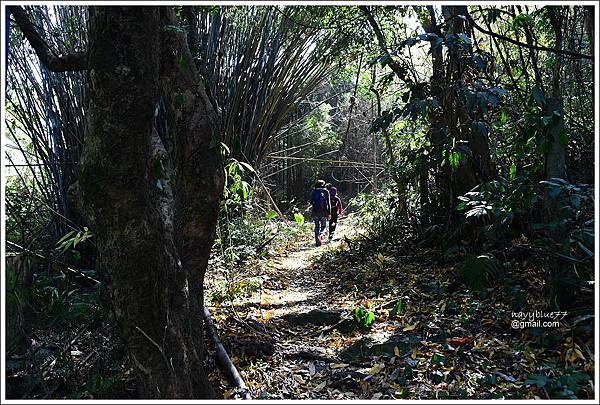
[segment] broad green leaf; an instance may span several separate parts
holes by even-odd
[[[514,181],[516,177],[517,169],[515,164],[512,164],[509,171],[509,179],[510,181]]]
[[[406,305],[404,299],[400,299],[396,301],[396,302],[393,309],[390,312],[390,316],[391,318],[395,318],[398,314],[400,314],[405,311]]]
[[[567,146],[568,142],[568,137],[565,131],[561,131],[558,135],[557,137],[560,144],[564,146]]]
[[[468,211],[465,215],[466,218],[473,217],[480,217],[486,215],[488,212],[486,208],[486,206],[480,205]]]
[[[540,107],[544,105],[545,101],[541,88],[537,85],[533,87],[532,94],[533,99]]]
[[[456,170],[459,167],[460,163],[460,153],[455,151],[451,151],[449,155],[449,161],[452,168]]]
[[[294,220],[300,225],[304,224],[305,220],[304,216],[300,213],[294,213]]]
[[[227,156],[230,154],[230,149],[225,143],[221,142],[221,148],[224,155]]]
[[[462,33],[459,33],[458,36],[459,39],[463,42],[471,46],[472,42],[471,38],[466,35]]]
[[[545,386],[548,380],[548,379],[545,375],[537,374],[530,374],[526,380],[524,381],[525,385],[534,385],[540,388]]]

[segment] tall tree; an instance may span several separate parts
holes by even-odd
[[[152,7],[92,7],[90,13],[89,52],[84,55],[58,57],[58,61],[48,58],[47,49],[37,32],[25,19],[18,24],[49,70],[59,71],[85,69],[89,71],[90,97],[83,155],[79,167],[78,191],[83,201],[81,209],[94,231],[98,250],[98,267],[106,280],[116,319],[136,369],[140,398],[206,398],[214,395],[203,368],[203,328],[201,315],[203,302],[203,280],[213,239],[223,182],[219,135],[214,125],[217,116],[205,92],[189,51],[184,33],[178,29],[173,9]]]
[[[432,56],[432,75],[430,79],[430,91],[435,100],[442,100],[443,94],[442,80],[438,79],[444,76],[444,67],[442,46],[432,41],[430,47],[430,52]],[[443,115],[440,108],[431,108],[428,112],[429,127],[428,132],[428,138],[431,145],[439,145],[443,144],[444,138],[443,130],[444,128]],[[421,24],[426,32],[436,34],[440,39],[442,36],[440,26],[438,25],[434,7],[430,5],[426,7],[426,12],[420,12],[417,8],[417,13],[420,17]],[[429,191],[429,169],[426,165],[421,171],[419,181],[421,210],[425,210],[429,205],[430,200]],[[438,187],[445,187],[443,181],[438,181]],[[434,152],[439,153],[441,148],[437,147]],[[428,214],[424,217],[428,221]],[[439,155],[437,160],[441,160]]]
[[[556,54],[552,71],[550,91],[544,106],[544,114],[553,118],[552,123],[546,129],[546,134],[549,146],[545,158],[545,174],[547,178],[555,178],[566,179],[566,151],[567,141],[564,120],[564,103],[560,84],[561,80],[562,58],[561,54]],[[554,257],[551,263],[549,285],[549,293],[554,305],[558,308],[567,308],[573,297],[573,288],[564,282],[571,270],[571,264],[566,262],[561,257]],[[562,13],[563,7],[548,6],[547,11],[554,36],[556,49],[561,49],[563,44],[563,27],[564,17]],[[555,198],[548,196],[546,200],[548,208],[548,222],[560,221],[561,215],[561,207],[565,204],[560,195]],[[551,232],[553,238],[561,243],[558,247],[560,253],[568,257],[568,244],[563,242],[567,236],[565,227],[558,225]]]
[[[467,90],[466,75],[468,68],[464,61],[465,56],[471,48],[472,36],[471,28],[467,18],[468,13],[467,6],[442,6],[442,13],[448,28],[446,38],[449,51],[446,80],[447,88],[442,103],[448,137],[447,141],[452,143],[453,150],[461,143],[467,144],[468,152],[461,153],[462,157],[456,171],[456,178],[454,184],[454,190],[457,194],[450,197],[465,193],[478,183],[490,180],[493,176],[493,170],[491,166],[487,129],[487,125],[476,119],[477,111],[468,111],[461,94]]]
[[[563,139],[565,135],[564,126],[564,105],[560,86],[562,65],[562,56],[556,53],[552,72],[550,93],[545,105],[545,115],[552,116],[556,114],[557,120],[555,125],[549,126],[548,130],[549,146],[546,156],[546,177],[565,178],[566,172],[566,141]],[[561,7],[553,6],[549,6],[547,11],[554,34],[555,44],[555,49],[561,49],[563,40],[563,21],[564,17],[561,13]]]
[[[371,10],[368,6],[360,6],[359,8],[366,18],[376,37],[381,53],[387,57],[387,64],[394,73],[398,79],[410,85],[415,84],[407,74],[407,70],[391,56],[385,37],[381,28],[374,16]],[[399,206],[398,213],[402,218],[406,218],[408,214],[408,208],[406,202],[406,185],[400,179],[397,172],[397,166],[390,134],[387,128],[383,128],[382,133],[385,143],[385,147],[389,162],[392,168],[391,176],[395,183],[398,195],[398,202]],[[379,92],[373,86],[372,90],[376,96],[377,100],[377,110],[378,116],[381,116],[381,101]]]

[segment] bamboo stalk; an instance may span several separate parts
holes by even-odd
[[[266,158],[271,159],[294,160],[308,161],[324,163],[331,163],[342,164],[352,166],[364,166],[373,168],[374,167],[381,169],[385,167],[379,164],[375,166],[370,162],[360,162],[354,161],[336,160],[322,159],[302,157],[288,156],[279,156],[267,155]]]
[[[276,136],[286,123],[297,106],[323,79],[331,68],[318,57],[320,50],[319,42],[333,34],[323,35],[319,30],[299,27],[280,15],[273,7],[244,8],[242,12],[231,12],[231,8],[221,8],[222,12],[213,13],[211,19],[204,13],[199,18],[198,33],[203,39],[200,43],[203,55],[221,55],[219,64],[209,58],[203,66],[211,80],[209,84],[219,106],[223,106],[224,119],[223,124],[224,142],[234,148],[238,154],[247,156],[252,164],[259,164]],[[299,15],[305,12],[305,8],[293,7],[290,16]],[[223,14],[228,14],[227,25],[236,29],[225,29]]]

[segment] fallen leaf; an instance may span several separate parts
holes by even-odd
[[[418,365],[419,365],[419,361],[411,359],[412,358],[408,358],[407,357],[406,362],[409,366],[414,367]]]
[[[334,363],[330,365],[330,368],[335,369],[340,368],[344,368],[349,366],[349,364],[345,363]]]
[[[274,310],[269,310],[265,312],[262,318],[262,321],[268,321],[273,318],[274,312]]]
[[[503,378],[505,380],[509,382],[515,382],[516,380],[515,378],[509,375],[504,374],[500,372],[496,371],[496,374]]]
[[[455,337],[453,338],[449,338],[447,339],[447,343],[453,346],[460,346],[472,343],[472,338],[468,337]]]
[[[566,355],[566,359],[570,364],[574,363],[579,359],[585,361],[585,358],[582,353],[578,346],[575,347],[567,350]]]
[[[305,384],[305,382],[303,378],[299,375],[295,375],[293,376],[296,381],[301,384]]]
[[[313,391],[317,392],[323,389],[326,385],[326,381],[323,381],[314,388]]]
[[[385,364],[383,363],[380,363],[376,364],[368,370],[368,374],[370,375],[374,375],[378,373],[385,368]]]
[[[394,348],[394,352],[395,356],[400,356],[400,351],[398,347],[396,345]]]
[[[409,331],[411,331],[415,329],[418,323],[418,322],[415,323],[411,325],[408,325],[405,327],[403,329],[404,332]]]
[[[309,371],[309,375],[312,376],[315,374],[316,370],[315,369],[315,365],[313,361],[309,362],[308,367]]]
[[[361,380],[360,383],[361,390],[364,396],[365,395],[366,395],[368,391],[369,386],[369,382],[364,380]]]

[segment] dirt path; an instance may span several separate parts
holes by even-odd
[[[339,314],[343,313],[342,304],[330,288],[338,283],[338,275],[324,270],[312,262],[319,256],[332,254],[335,250],[343,248],[345,237],[351,238],[354,230],[348,225],[353,222],[347,218],[339,223],[334,239],[326,242],[320,247],[314,246],[312,233],[299,243],[297,249],[264,264],[262,269],[263,275],[268,277],[264,281],[258,310],[249,313],[251,317],[267,326],[268,333],[272,336],[275,350],[273,356],[258,358],[254,366],[243,371],[256,398],[305,398],[352,398],[348,394],[341,391],[333,392],[325,386],[331,381],[331,364],[342,363],[335,357],[339,345],[326,334],[320,334],[320,331],[329,329],[337,322]],[[308,353],[315,355],[314,359],[306,358]],[[327,361],[319,361],[317,356],[321,356]]]
[[[321,247],[316,247],[311,239],[312,233],[298,244],[297,248],[271,260],[263,262],[261,267],[263,280],[261,296],[261,308],[268,310],[262,314],[269,318],[280,318],[291,313],[300,313],[320,308],[325,309],[330,307],[332,303],[329,288],[330,284],[336,280],[335,274],[329,274],[314,266],[312,261],[318,256],[332,252],[337,249],[343,244],[344,237],[352,237],[353,230],[347,224],[351,221],[347,220],[340,222],[333,241],[327,240]]]
[[[345,245],[344,238],[351,238],[355,231],[348,225],[353,222],[351,218],[344,218],[338,225],[334,239],[329,240],[319,247],[314,246],[312,231],[292,249],[276,257],[260,262],[246,274],[250,279],[261,279],[261,289],[248,299],[236,301],[234,314],[218,323],[226,330],[222,332],[231,349],[234,362],[239,368],[252,392],[253,398],[269,399],[294,398],[328,398],[358,398],[350,394],[326,389],[326,381],[331,383],[331,372],[337,370],[339,375],[343,365],[336,355],[337,350],[344,344],[343,339],[332,330],[331,326],[338,322],[345,309],[344,305],[332,291],[331,287],[339,283],[338,275],[314,265],[313,261],[319,256],[331,254]],[[226,391],[225,397],[234,394]],[[340,369],[330,367],[332,363]],[[312,322],[306,322],[307,315]],[[311,354],[316,357],[307,359]],[[321,355],[324,361],[318,361]],[[332,340],[331,333],[335,334]],[[325,329],[326,333],[320,334]]]

